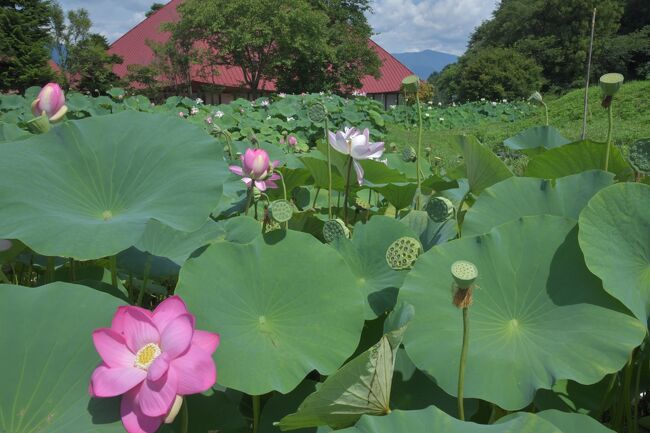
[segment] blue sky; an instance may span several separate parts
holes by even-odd
[[[429,49],[460,55],[465,49],[468,38],[473,29],[490,16],[499,0],[373,0],[374,14],[370,14],[368,18],[376,33],[373,39],[390,52],[418,51]],[[139,22],[145,18],[145,13],[156,0],[58,0],[64,10],[86,8],[89,12],[96,31],[104,35],[112,42]]]

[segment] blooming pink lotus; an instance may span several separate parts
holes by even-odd
[[[378,159],[383,155],[384,149],[384,142],[379,142],[371,143],[369,137],[369,131],[367,128],[362,132],[355,128],[349,128],[345,127],[344,131],[339,131],[335,133],[328,131],[329,142],[332,147],[339,152],[351,157],[356,172],[359,185],[362,185],[364,173],[363,169],[359,162],[360,160],[371,159]]]
[[[248,148],[241,157],[242,163],[242,167],[236,166],[230,166],[229,170],[235,174],[242,176],[242,180],[249,188],[254,184],[260,191],[264,191],[268,188],[278,188],[277,184],[273,181],[280,179],[280,175],[272,171],[280,164],[278,160],[271,163],[267,152],[262,149],[254,149]]]
[[[54,83],[49,83],[43,87],[36,98],[31,105],[33,114],[37,117],[45,114],[52,123],[62,119],[68,109],[65,105],[65,99],[64,92],[58,84]]]
[[[103,361],[95,370],[91,377],[89,390],[92,397],[114,397],[122,394],[121,415],[123,424],[128,433],[154,433],[164,421],[171,422],[180,408],[182,396],[206,391],[216,383],[216,368],[211,355],[219,345],[219,334],[194,329],[194,319],[179,296],[172,296],[161,303],[153,312],[134,306],[119,307],[113,318],[111,327],[98,329],[93,332],[94,344]]]

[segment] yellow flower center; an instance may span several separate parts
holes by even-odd
[[[161,355],[161,350],[157,344],[153,343],[150,343],[142,347],[137,353],[134,364],[135,367],[142,369],[146,371],[154,361],[157,357]]]

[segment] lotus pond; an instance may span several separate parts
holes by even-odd
[[[281,431],[366,433],[421,432],[462,433],[616,433],[650,431],[650,350],[646,344],[650,309],[650,139],[639,138],[624,151],[610,144],[616,125],[611,126],[608,142],[570,142],[548,124],[529,129],[503,142],[511,153],[528,158],[522,175],[515,175],[503,159],[469,135],[456,138],[460,165],[446,170],[435,165],[435,147],[426,153],[417,141],[398,151],[383,143],[386,122],[405,121],[427,127],[424,110],[385,112],[379,104],[366,98],[345,99],[330,95],[280,95],[215,107],[176,96],[159,105],[116,88],[107,96],[64,95],[52,86],[0,98],[0,431],[10,433],[189,433],[268,433]],[[604,110],[616,110],[617,76],[602,79]],[[496,115],[526,115],[524,108],[494,108]]]

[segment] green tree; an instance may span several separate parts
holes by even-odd
[[[52,5],[51,20],[53,48],[59,53],[59,65],[65,85],[79,90],[94,92],[104,92],[113,87],[119,79],[112,71],[114,65],[123,62],[119,56],[108,54],[108,41],[101,35],[91,32],[92,22],[86,9],[82,9],[68,11],[67,18],[59,4],[55,2]]]
[[[149,11],[146,12],[145,15],[148,18],[159,10],[163,8],[165,5],[161,3],[155,2],[150,7]]]
[[[49,48],[50,42],[49,30],[50,22],[50,3],[46,0],[0,0],[0,91],[6,91],[13,90],[23,92],[26,88],[36,85],[40,86],[54,79],[55,75],[48,63],[50,56]]]
[[[241,67],[244,75],[244,83],[255,91],[263,80],[275,80],[280,90],[294,92],[359,87],[360,78],[368,73],[377,73],[379,61],[368,45],[369,27],[362,13],[369,7],[366,0],[188,0],[178,7],[182,18],[173,33],[187,32],[197,41],[205,42],[211,51],[205,57],[211,59],[213,65],[235,65]]]
[[[510,48],[485,48],[470,56],[461,58],[458,66],[459,70],[456,78],[458,95],[461,100],[476,100],[483,98],[490,100],[513,99],[526,97],[539,88],[542,83],[541,67],[533,60]]]

